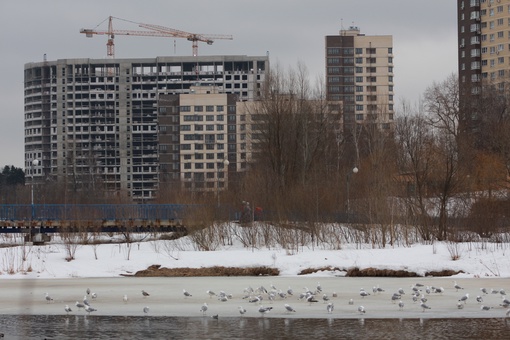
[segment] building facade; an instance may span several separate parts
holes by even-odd
[[[163,169],[183,170],[187,163],[173,164],[162,151],[169,147],[180,150],[181,144],[187,145],[184,140],[186,134],[181,135],[180,124],[189,125],[184,121],[164,122],[165,135],[160,129],[160,119],[164,118],[158,108],[167,106],[169,98],[191,93],[191,87],[198,83],[211,86],[229,98],[223,105],[226,111],[233,101],[251,101],[257,98],[269,65],[268,57],[232,56],[197,56],[191,57],[160,57],[152,59],[69,59],[25,64],[25,163],[27,176],[37,182],[50,179],[65,180],[73,185],[91,187],[98,185],[110,192],[124,192],[135,201],[155,198],[162,171],[160,159],[164,162]],[[193,108],[201,106],[207,110],[208,104],[186,104],[188,99],[182,97],[182,106]],[[236,169],[234,160],[228,169]],[[236,122],[231,129],[240,127]],[[211,104],[216,108],[221,104]],[[216,159],[222,155],[215,154]]]
[[[504,90],[509,74],[510,46],[508,42],[510,35],[510,0],[458,0],[458,39],[459,45],[458,62],[460,86],[468,91],[467,95],[480,93],[482,82],[494,84],[500,90]]]
[[[344,127],[351,127],[357,124],[368,122],[377,123],[382,128],[389,128],[393,121],[394,111],[393,40],[391,35],[372,36],[361,34],[359,28],[351,27],[347,30],[341,29],[339,35],[325,36],[325,56],[327,91],[327,100],[333,105],[337,105],[343,117]]]

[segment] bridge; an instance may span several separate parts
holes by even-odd
[[[182,218],[187,211],[196,207],[192,205],[164,204],[40,204],[1,204],[0,209],[0,233],[24,233],[32,235],[66,232],[172,232],[186,233],[186,229],[182,224]]]

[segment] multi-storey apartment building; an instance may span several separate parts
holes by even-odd
[[[332,105],[336,102],[343,116],[344,128],[353,127],[356,123],[370,122],[379,124],[381,128],[389,128],[393,120],[394,111],[393,44],[391,35],[369,36],[360,33],[359,27],[351,27],[347,30],[341,29],[338,35],[326,36],[325,41],[325,51],[327,91],[327,99]]]
[[[125,192],[135,200],[152,199],[156,194],[161,173],[160,159],[164,160],[164,169],[175,167],[160,151],[172,143],[179,143],[175,148],[179,149],[184,134],[180,134],[180,124],[189,125],[183,120],[167,126],[169,134],[165,136],[161,133],[159,118],[163,119],[158,109],[166,96],[175,96],[190,93],[190,88],[197,83],[210,84],[229,97],[228,103],[223,104],[225,111],[235,101],[250,101],[257,98],[269,64],[268,57],[232,56],[196,56],[192,57],[161,57],[150,59],[71,59],[25,64],[25,160],[26,172],[35,182],[51,178],[66,179],[73,185],[102,185],[104,189],[114,192]],[[202,106],[206,112],[208,104],[194,103],[182,106],[193,108]],[[225,124],[226,129],[236,129],[243,124]],[[178,164],[178,171],[184,170],[188,162]],[[171,137],[171,143],[160,143],[159,138],[166,141]],[[234,160],[228,169],[237,169]],[[213,104],[215,109],[221,104]],[[228,110],[224,117],[228,120]],[[235,158],[229,153],[230,160]]]

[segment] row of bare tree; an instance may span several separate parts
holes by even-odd
[[[425,92],[419,106],[404,101],[397,110],[391,129],[382,128],[380,118],[388,112],[377,112],[376,118],[348,126],[342,125],[342,118],[325,99],[324,81],[320,79],[312,86],[306,67],[300,64],[295,69],[285,70],[277,65],[268,76],[260,102],[250,107],[248,116],[252,127],[253,158],[245,173],[229,175],[228,191],[221,193],[222,207],[228,204],[235,209],[240,208],[242,201],[250,202],[252,208],[261,207],[263,213],[258,217],[278,221],[297,221],[313,235],[320,222],[345,222],[364,228],[378,228],[384,243],[394,243],[396,226],[413,226],[424,240],[458,239],[457,231],[468,229],[487,236],[501,228],[509,225],[507,209],[501,207],[509,198],[501,195],[509,187],[510,155],[510,134],[509,97],[507,93],[496,90],[488,83],[483,93],[460,105],[460,94],[457,76],[453,74],[441,82],[432,84]],[[119,195],[112,196],[98,189],[93,192],[69,192],[63,183],[47,183],[39,186],[39,203],[96,203],[128,203]],[[183,191],[178,184],[160,185],[160,195],[154,203],[207,203],[214,206],[218,196]],[[216,215],[213,210],[201,219],[200,224]],[[24,187],[25,195],[15,195],[18,204],[30,189]]]

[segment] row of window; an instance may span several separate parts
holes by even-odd
[[[359,57],[355,58],[328,58],[327,61],[328,65],[342,64],[347,65],[351,65],[355,63],[358,64],[363,64],[364,60],[366,64],[374,64],[377,62],[377,58],[373,57],[361,58],[363,57]],[[393,63],[393,57],[387,57],[388,63],[391,64]]]
[[[366,68],[360,67],[329,67],[327,68],[328,74],[346,74],[363,73],[365,69],[366,74],[367,73],[377,73],[377,69],[381,70],[381,67],[374,67],[370,66],[372,67],[364,67]],[[393,67],[390,65],[387,69],[389,73],[393,73]]]
[[[359,55],[363,54],[363,48],[352,48],[350,47],[346,48],[331,47],[327,48],[327,54],[330,55],[355,55],[353,54]],[[365,48],[365,54],[376,54],[377,50],[377,48]],[[393,54],[393,48],[389,47],[391,48],[387,48],[388,55],[389,54]]]

